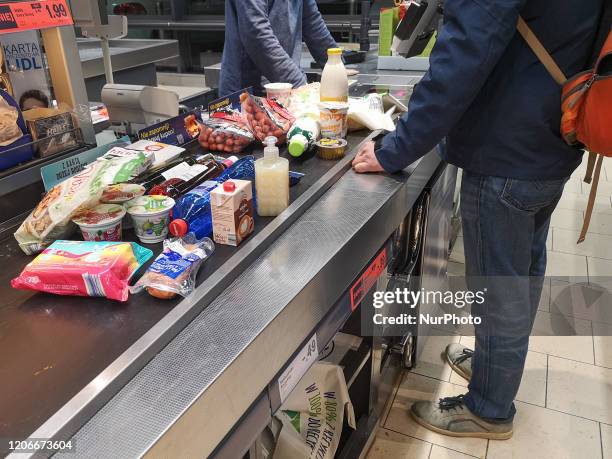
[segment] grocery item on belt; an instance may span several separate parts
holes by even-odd
[[[327,50],[328,58],[321,75],[321,81],[320,98],[321,102],[348,102],[348,78],[346,70],[342,60],[342,49],[338,48],[331,48]]]
[[[189,237],[168,239],[164,241],[164,249],[134,286],[129,289],[133,294],[145,290],[152,296],[162,299],[170,299],[177,295],[187,296],[194,290],[197,273],[204,260],[208,258],[214,251],[214,244],[208,237],[198,240]]]
[[[125,182],[134,178],[146,171],[152,166],[154,159],[154,155],[151,153],[131,150],[121,147],[113,147],[96,160],[99,161],[114,161],[115,164],[122,164],[117,178],[114,183]]]
[[[218,176],[225,170],[226,167],[211,157],[190,167],[183,173],[178,176],[165,181],[160,184],[156,185],[150,190],[148,194],[153,195],[163,195],[175,198],[187,192],[203,182]]]
[[[146,190],[143,186],[137,184],[125,183],[120,183],[118,184],[110,185],[104,188],[100,201],[103,203],[116,204],[121,204],[140,196],[144,195]]]
[[[295,120],[294,116],[274,100],[258,97],[245,92],[240,97],[242,108],[242,114],[257,139],[262,142],[269,136],[273,136],[277,137],[279,145],[285,143],[287,132]]]
[[[190,172],[191,166],[194,166],[198,164],[205,164],[211,159],[215,159],[211,153],[200,156],[187,157],[172,161],[167,165],[163,167],[156,167],[137,177],[130,181],[141,185],[148,191],[156,185],[160,184],[167,180],[183,177]]]
[[[173,209],[173,220],[170,225],[170,233],[174,236],[184,236],[191,232],[197,239],[212,236],[212,220],[210,204],[210,192],[220,184],[228,180],[247,180],[254,181],[255,177],[254,162],[253,156],[247,156],[240,159],[218,177],[210,181],[205,182],[193,189],[177,200],[175,207]]]
[[[126,212],[125,208],[121,205],[117,204],[100,204],[92,208],[81,211],[72,219],[80,227],[84,241],[120,241],[122,234],[122,220]]]
[[[252,185],[250,181],[242,180],[228,180],[210,192],[211,210],[214,240],[216,243],[228,245],[237,246],[254,230]]]
[[[323,138],[316,142],[318,156],[324,159],[332,160],[337,159],[344,157],[347,144],[347,141],[344,139],[335,139]]]
[[[264,157],[255,161],[255,182],[257,201],[257,212],[259,216],[277,216],[287,208],[289,204],[289,163],[288,159],[279,157],[279,148],[275,145],[277,139],[272,136],[265,139]]]
[[[97,160],[82,171],[52,188],[22,224],[15,233],[15,237],[20,247],[26,254],[31,255],[39,252],[56,240],[69,238],[75,229],[75,225],[70,220],[81,210],[93,207],[98,204],[106,186],[125,181],[137,170],[143,167],[146,159],[142,153],[136,152],[132,155],[111,158],[104,160]]]
[[[154,254],[149,250],[134,243],[124,242],[85,242],[60,240],[53,243],[24,268],[21,275],[11,281],[12,288],[46,292],[61,295],[103,297],[118,301],[127,301],[129,293],[128,283],[133,274]]]
[[[395,125],[392,118],[395,107],[393,107],[386,113],[384,107],[383,96],[377,93],[372,93],[359,98],[349,98],[348,121],[348,130],[353,131],[365,128],[372,131],[383,129],[390,132],[395,130]]]
[[[184,148],[159,142],[148,140],[140,140],[124,148],[134,151],[139,151],[148,156],[152,154],[153,167],[155,167],[168,163],[181,155],[185,150]]]
[[[277,101],[285,107],[287,107],[292,90],[293,85],[290,83],[274,82],[276,83],[270,83],[263,85],[266,90],[266,97]]]
[[[198,139],[201,147],[210,151],[215,151],[229,153],[240,153],[256,139],[240,113],[230,109],[217,111],[212,113],[209,118],[203,120],[200,126],[200,134]]]
[[[148,244],[152,244],[160,242],[164,240],[168,233],[168,225],[170,221],[170,213],[176,202],[170,197],[154,195],[140,196],[126,203],[127,213],[131,216],[136,234],[142,243]]]
[[[323,102],[319,105],[320,111],[321,136],[325,138],[345,138],[348,130],[348,103],[336,102]]]
[[[289,171],[289,177],[290,187],[292,187],[298,184],[305,175],[306,174],[294,171]]]
[[[288,133],[288,150],[291,155],[295,157],[299,157],[313,145],[320,135],[319,114],[306,114],[297,118]]]

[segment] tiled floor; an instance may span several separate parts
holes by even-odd
[[[589,235],[583,244],[576,246],[590,187],[581,181],[584,164],[574,174],[552,219],[548,245],[548,275],[536,321],[537,336],[531,338],[524,376],[516,400],[517,411],[513,438],[506,441],[492,441],[446,437],[429,431],[415,424],[408,415],[408,408],[415,400],[436,400],[441,397],[460,394],[466,391],[467,382],[452,371],[440,356],[447,344],[458,341],[470,347],[474,344],[473,336],[446,336],[445,332],[434,333],[428,340],[425,350],[417,367],[404,375],[389,411],[383,422],[367,458],[374,459],[400,458],[455,459],[475,457],[494,459],[525,458],[612,459],[612,160],[605,161]],[[462,237],[457,240],[449,266],[449,275],[463,275],[465,271]]]

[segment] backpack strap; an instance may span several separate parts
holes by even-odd
[[[595,167],[597,156],[597,154],[593,152],[588,152],[588,158],[587,167],[584,180],[585,183],[590,184],[592,181],[593,176],[593,172]]]
[[[597,159],[592,184],[582,229],[577,244],[581,243],[585,240],[589,227],[592,215],[597,192],[598,185],[604,156],[590,153],[589,156],[589,163],[591,159],[591,155],[595,155]]]
[[[534,33],[521,16],[518,18],[517,29],[532,50],[553,78],[558,84],[563,85],[567,80],[566,76],[548,52]]]

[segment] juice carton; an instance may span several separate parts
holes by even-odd
[[[216,243],[228,245],[237,246],[250,234],[252,233],[254,228],[253,209],[253,199],[251,182],[247,180],[228,180],[219,186],[210,193],[210,199],[213,229],[213,238]]]

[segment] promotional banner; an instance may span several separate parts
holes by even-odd
[[[171,145],[180,146],[198,137],[199,133],[199,129],[197,121],[200,117],[200,111],[196,109],[192,111],[153,125],[143,129],[138,132],[138,138],[141,140],[147,140],[155,142],[159,142]]]
[[[252,86],[235,92],[228,95],[222,98],[217,99],[208,104],[208,109],[209,113],[223,109],[231,108],[231,109],[240,111],[241,109],[240,95],[245,92],[252,94],[253,90]]]
[[[23,94],[28,91],[39,91],[43,93],[44,97],[34,92],[31,96],[37,99],[45,99],[49,100],[50,93],[44,68],[44,58],[37,31],[31,30],[29,31],[7,34],[2,37],[1,44],[6,62],[6,66],[9,77],[12,84],[14,97],[18,102]]]

